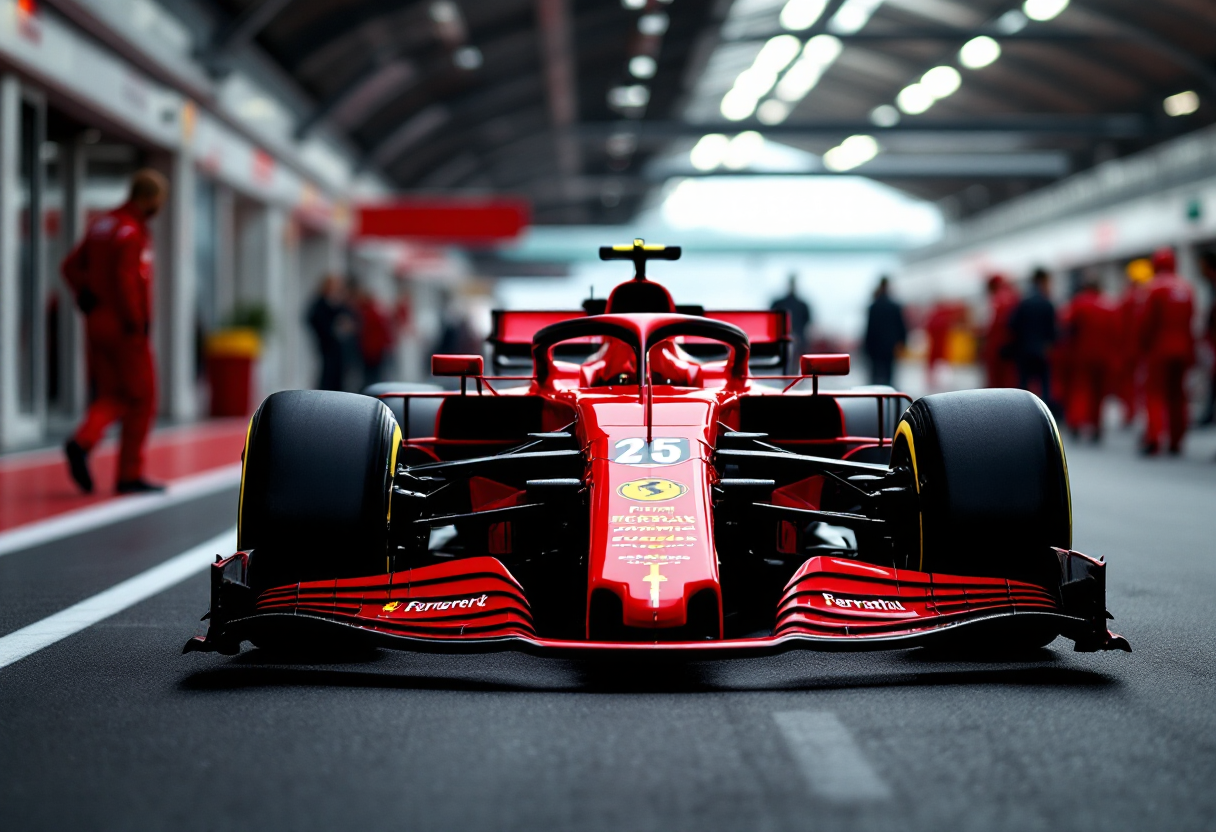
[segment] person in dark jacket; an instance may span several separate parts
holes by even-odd
[[[1011,355],[1018,368],[1019,385],[1022,389],[1031,390],[1033,383],[1037,385],[1039,394],[1054,414],[1057,409],[1051,398],[1051,370],[1050,365],[1051,351],[1058,338],[1056,309],[1049,297],[1050,275],[1045,269],[1039,268],[1033,273],[1031,291],[1018,303],[1010,317],[1009,326]]]
[[[889,280],[885,275],[880,280],[874,294],[874,299],[869,308],[864,343],[864,350],[870,363],[870,380],[872,384],[890,385],[893,379],[894,361],[897,348],[904,346],[907,338],[906,324],[901,306],[890,297]]]
[[[809,330],[813,320],[813,311],[810,305],[797,294],[797,274],[789,274],[787,293],[773,302],[770,307],[772,311],[783,311],[787,313],[789,324],[793,361],[796,366],[800,356],[808,351],[810,341]]]
[[[327,390],[342,390],[346,365],[344,341],[349,338],[355,329],[354,317],[347,303],[344,280],[336,275],[329,275],[324,279],[315,299],[309,307],[307,321],[315,337],[321,361],[321,368],[318,389]]]

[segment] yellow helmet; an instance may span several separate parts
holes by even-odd
[[[1141,258],[1130,261],[1127,265],[1126,270],[1127,277],[1134,283],[1139,284],[1146,283],[1152,280],[1154,274],[1154,270],[1151,261],[1146,258]]]

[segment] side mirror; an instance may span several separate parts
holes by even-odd
[[[434,354],[431,361],[431,371],[433,376],[440,377],[461,377],[461,395],[466,394],[466,381],[468,377],[476,377],[479,391],[481,386],[481,379],[484,375],[484,358],[479,355],[444,355]]]
[[[800,357],[800,371],[802,376],[841,376],[848,375],[850,371],[850,354],[807,354]]]

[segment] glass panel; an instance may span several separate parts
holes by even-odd
[[[18,169],[18,303],[20,314],[18,333],[18,407],[21,413],[35,413],[37,380],[40,319],[39,298],[39,258],[40,224],[37,220],[41,215],[39,203],[38,168],[40,163],[42,128],[39,107],[24,100],[21,105]]]

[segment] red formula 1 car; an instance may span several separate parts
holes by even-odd
[[[285,391],[266,398],[250,423],[239,508],[239,552],[213,565],[209,632],[185,647],[234,654],[243,644],[302,647],[353,642],[417,651],[472,652],[513,649],[545,654],[677,653],[695,657],[759,655],[792,649],[867,650],[946,644],[978,650],[1042,645],[1063,634],[1082,652],[1129,647],[1106,627],[1104,564],[1071,550],[1070,494],[1064,453],[1054,419],[1037,397],[1019,390],[977,390],[910,399],[888,387],[821,391],[819,377],[848,373],[848,355],[801,355],[799,376],[781,375],[787,348],[784,312],[715,312],[675,306],[666,289],[645,277],[646,260],[678,258],[679,248],[635,244],[601,249],[601,258],[634,260],[636,276],[581,312],[497,312],[491,343],[496,366],[528,375],[485,376],[482,356],[433,356],[433,372],[461,378],[459,392],[407,390],[377,398],[321,391]]]

